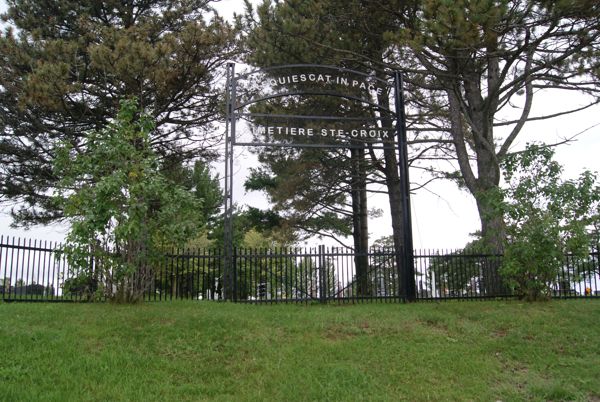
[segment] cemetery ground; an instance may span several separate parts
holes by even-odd
[[[69,303],[0,303],[0,401],[137,401],[191,401],[204,400],[227,401],[348,401],[352,400],[395,401],[455,400],[459,401],[564,400],[600,401],[600,300],[555,300],[547,303],[523,303],[516,301],[456,302],[402,304],[259,305],[182,301],[128,305]]]

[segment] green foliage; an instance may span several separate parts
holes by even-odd
[[[0,197],[18,204],[13,213],[16,224],[30,224],[50,222],[62,217],[61,211],[53,202],[49,194],[60,178],[52,168],[56,147],[67,141],[75,148],[85,147],[87,132],[105,127],[116,114],[119,107],[119,100],[135,96],[143,107],[153,116],[156,127],[150,134],[149,145],[163,157],[175,157],[186,162],[217,157],[214,148],[221,138],[214,135],[214,122],[221,112],[222,95],[219,86],[223,65],[235,55],[235,31],[212,11],[208,1],[204,0],[52,1],[10,0],[3,18],[11,27],[0,34],[0,110]]]
[[[285,150],[277,152],[266,150],[260,153],[259,160],[263,164],[261,168],[254,169],[248,181],[245,185],[247,189],[264,191],[273,205],[272,210],[251,210],[251,215],[254,221],[263,225],[264,229],[273,229],[275,224],[284,232],[288,232],[291,236],[303,238],[322,233],[327,233],[337,236],[347,236],[351,234],[351,220],[346,205],[350,186],[345,178],[349,175],[346,161],[321,150],[305,149],[297,151],[289,151]]]
[[[259,151],[259,159],[263,166],[255,170],[247,184],[248,188],[265,191],[284,225],[298,232],[299,236],[306,237],[317,235],[337,238],[354,235],[354,248],[363,249],[368,242],[368,208],[366,198],[367,184],[384,182],[390,186],[399,184],[397,180],[383,180],[381,171],[387,169],[397,171],[397,165],[388,158],[384,158],[375,150],[377,162],[366,161],[363,150],[350,152],[320,149],[278,150],[267,149]],[[324,0],[295,0],[286,2],[263,1],[255,10],[249,9],[239,24],[247,33],[244,40],[246,62],[259,67],[296,63],[310,63],[341,66],[366,72],[381,78],[381,71],[356,59],[353,53],[380,56],[387,46],[381,43],[380,32],[385,29],[391,18],[378,5],[360,1]],[[290,97],[270,101],[267,105],[256,106],[256,111],[285,114],[378,118],[371,108],[352,100],[321,96],[303,96],[301,100]],[[326,121],[320,122],[331,128],[341,128],[348,124],[354,128],[374,124],[371,119],[368,123],[356,121],[350,123]],[[362,21],[367,14],[373,22],[369,34],[363,30]],[[307,90],[310,86],[298,83],[298,89]],[[291,120],[300,127],[307,121]],[[393,124],[386,120],[382,125],[389,128]],[[269,74],[287,74],[282,71],[273,71]],[[340,52],[332,51],[333,47],[344,50]],[[369,96],[356,89],[358,95]],[[314,137],[310,142],[320,141]],[[259,118],[255,123],[263,124]]]
[[[98,287],[98,280],[92,274],[91,270],[83,268],[85,269],[75,270],[76,276],[67,279],[62,283],[63,294],[65,297],[78,298],[89,301],[102,298],[102,287]]]
[[[150,145],[150,133],[155,128],[151,117],[140,111],[135,100],[122,101],[116,120],[100,131],[91,131],[86,138],[85,149],[78,149],[67,143],[58,150],[55,165],[56,175],[61,178],[55,200],[71,223],[71,227],[64,249],[75,275],[92,279],[96,282],[95,291],[102,292],[109,298],[125,301],[138,301],[151,281],[153,264],[159,256],[163,245],[182,245],[202,227],[201,202],[189,191],[169,181],[161,172],[159,161]]]
[[[499,192],[501,183],[501,163],[529,120],[533,117],[532,108],[540,88],[579,90],[583,93],[595,93],[598,81],[593,79],[597,63],[597,49],[600,42],[600,9],[595,1],[571,1],[459,0],[426,0],[407,3],[409,9],[403,14],[398,13],[398,23],[383,36],[394,43],[393,64],[416,73],[408,73],[407,81],[415,84],[421,94],[417,108],[433,121],[443,120],[449,136],[432,134],[441,140],[450,138],[460,169],[459,185],[466,187],[476,199],[482,226],[481,230],[484,240],[492,251],[500,252],[504,236],[502,214],[495,204],[493,193]],[[508,135],[499,135],[496,124],[498,113],[515,105],[520,109],[510,128]],[[591,105],[596,100],[592,97],[587,100]],[[568,112],[569,106],[565,105],[563,111]],[[556,50],[548,54],[549,47]]]
[[[433,290],[433,285],[443,295],[462,295],[466,294],[475,295],[480,291],[479,284],[480,280],[484,275],[485,271],[490,269],[489,263],[494,257],[486,254],[486,243],[481,239],[477,239],[468,243],[463,249],[445,254],[441,256],[432,257],[428,271],[429,276],[427,282],[430,288],[429,291]]]
[[[218,175],[213,176],[207,163],[200,161],[196,161],[192,167],[186,166],[180,158],[171,159],[163,157],[161,165],[161,173],[174,183],[182,187],[193,194],[197,199],[202,200],[202,204],[200,212],[202,216],[202,221],[206,223],[206,236],[211,236],[220,219],[221,214],[220,210],[223,204],[223,193],[219,181]]]
[[[237,296],[241,299],[260,299],[269,296],[273,298],[282,297],[291,297],[294,290],[292,276],[298,271],[298,265],[295,258],[289,254],[292,249],[287,239],[280,236],[281,232],[277,231],[261,231],[253,225],[252,216],[246,211],[239,216],[247,225],[240,240],[239,247],[236,251],[237,283]]]
[[[164,250],[167,254],[178,255],[194,255],[198,252],[203,253],[215,253],[215,233],[218,229],[221,221],[222,192],[220,188],[218,176],[213,176],[208,166],[202,161],[196,161],[193,167],[188,167],[179,159],[166,158],[162,160],[160,172],[174,185],[179,186],[202,203],[196,206],[199,219],[204,225],[192,234],[183,242],[172,242],[167,239],[163,240]],[[179,297],[190,297],[195,298],[208,291],[216,292],[214,278],[218,277],[220,269],[218,262],[211,258],[206,259],[192,258],[173,258],[167,263],[163,260],[157,265],[165,273],[156,275],[152,289],[170,293]],[[192,281],[197,270],[201,270],[207,274]],[[176,271],[177,275],[169,274]]]
[[[508,187],[504,194],[503,212],[507,223],[507,236],[502,274],[520,296],[529,300],[545,299],[551,296],[551,287],[558,282],[559,273],[564,263],[564,255],[568,253],[579,259],[587,258],[593,237],[589,230],[599,221],[600,189],[596,175],[588,171],[583,172],[577,180],[563,180],[562,175],[562,167],[553,159],[553,152],[550,148],[530,145],[525,151],[508,156],[503,165],[505,170]]]
[[[243,210],[236,205],[234,205],[233,218],[233,229],[232,240],[234,248],[244,247],[244,243],[246,234],[256,229],[260,233],[266,232],[265,227],[255,220],[255,209]],[[209,238],[214,246],[223,250],[226,246],[224,243],[224,220],[220,219],[210,234]]]

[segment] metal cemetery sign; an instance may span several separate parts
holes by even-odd
[[[366,140],[371,139],[378,139],[383,141],[390,140],[394,134],[393,129],[368,128],[362,128],[346,129],[322,127],[300,127],[278,126],[253,126],[252,133],[255,138],[263,136],[288,136],[300,138],[315,137],[341,138]]]
[[[225,254],[232,259],[233,161],[234,146],[318,148],[389,150],[398,149],[401,186],[403,190],[403,204],[405,232],[404,250],[409,250],[402,265],[412,264],[412,236],[410,228],[410,212],[406,134],[401,75],[393,71],[393,80],[384,79],[374,75],[340,67],[302,64],[277,66],[236,74],[234,63],[229,63],[227,73],[225,175]],[[233,283],[234,278],[225,276],[225,282]],[[393,96],[393,111],[390,105],[390,96]]]
[[[387,107],[381,105],[380,100],[388,97],[392,88],[386,80],[352,70],[329,66],[303,65],[280,66],[255,71],[235,76],[234,66],[230,64],[228,108],[229,134],[232,145],[264,146],[323,147],[351,148],[364,146],[367,142],[373,148],[395,147],[394,113]],[[249,123],[241,131],[236,124],[240,120]],[[382,121],[388,121],[388,126],[381,126]]]

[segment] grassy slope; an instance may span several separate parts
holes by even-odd
[[[259,401],[268,400],[483,400],[600,400],[600,300],[587,301],[577,300],[535,304],[511,302],[465,302],[434,304],[372,304],[343,306],[245,305],[181,302],[128,306],[72,304],[0,304],[0,400],[12,401],[25,400],[237,400]]]

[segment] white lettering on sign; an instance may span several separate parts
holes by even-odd
[[[334,138],[347,137],[357,139],[370,139],[389,140],[393,138],[394,130],[389,128],[371,128],[351,129],[319,128],[291,127],[281,126],[252,126],[252,132],[254,136],[269,135],[291,136],[298,137],[312,137],[316,136]]]
[[[270,79],[268,82],[271,86],[283,85],[297,83],[304,83],[308,82],[317,83],[321,83],[331,85],[338,85],[353,88],[358,88],[365,91],[371,91],[378,95],[382,95],[384,92],[383,88],[375,85],[365,80],[351,80],[346,77],[328,74],[308,73],[304,74],[293,74]]]

